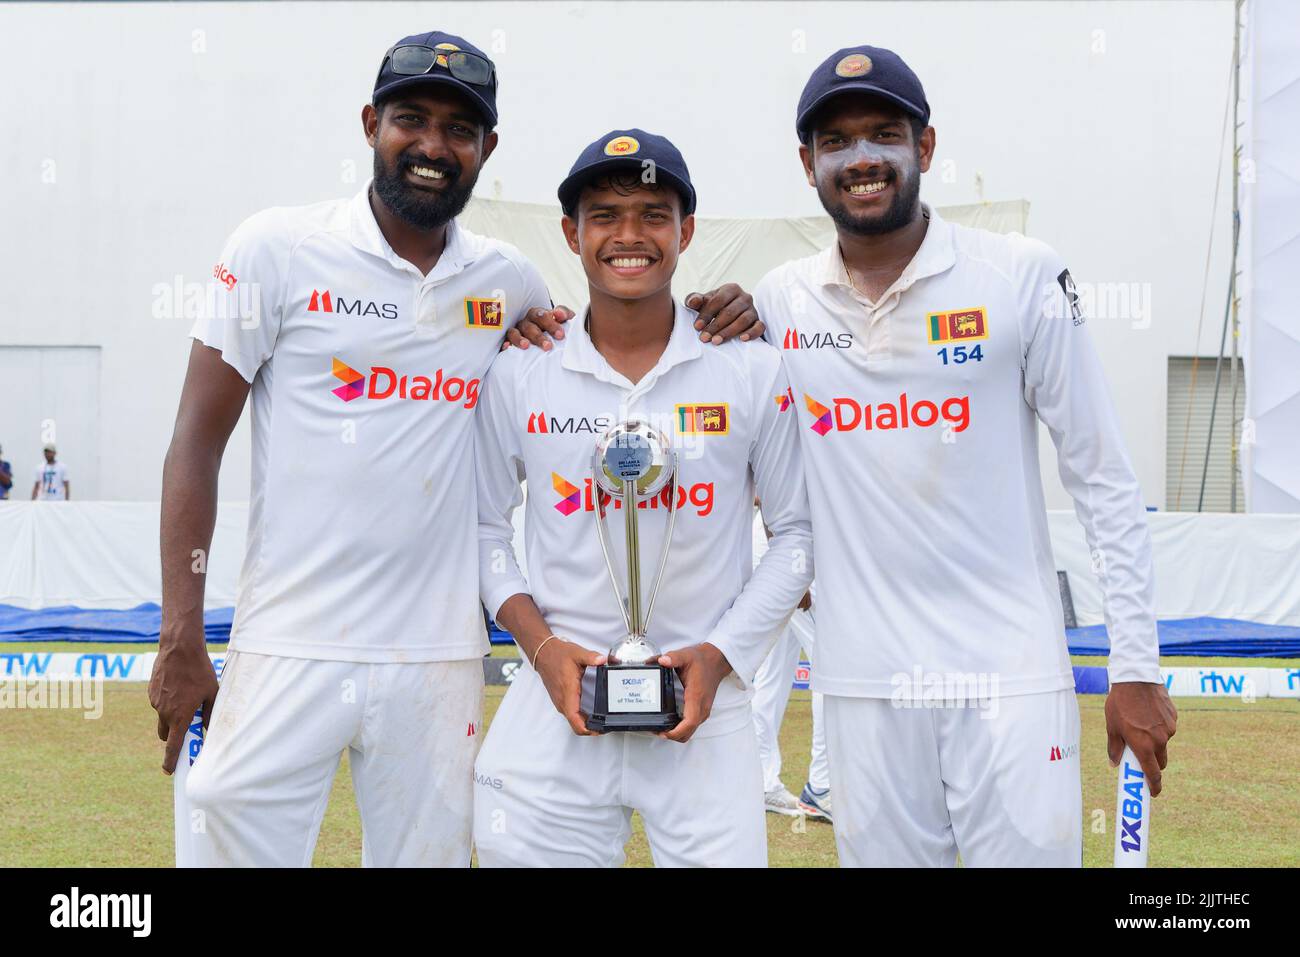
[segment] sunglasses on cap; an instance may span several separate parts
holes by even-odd
[[[400,45],[390,50],[386,55],[379,72],[382,77],[386,67],[392,74],[403,76],[417,76],[432,72],[436,66],[446,69],[453,77],[466,83],[483,86],[489,85],[493,81],[494,68],[489,60],[472,52],[419,45]]]

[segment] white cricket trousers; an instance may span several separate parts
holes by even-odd
[[[871,867],[953,867],[959,853],[966,867],[1080,867],[1082,862],[1082,805],[1079,750],[1080,718],[1074,690],[1003,697],[964,707],[900,707],[889,699],[825,696],[825,710],[836,841],[841,865]]]
[[[806,650],[812,659],[815,643],[815,624],[810,612],[796,609],[788,625],[759,669],[753,682],[754,694],[751,702],[754,728],[758,739],[759,755],[763,769],[764,791],[771,791],[781,784],[782,759],[779,742],[779,734],[792,689],[793,674],[801,649]],[[807,781],[817,791],[825,790],[830,784],[825,743],[823,694],[815,691],[812,695],[812,746]]]
[[[661,867],[764,867],[767,863],[766,825],[756,742],[747,713],[725,733],[701,737],[709,721],[685,745],[643,733],[610,733],[599,736],[577,736],[555,709],[541,679],[530,667],[521,667],[492,722],[475,766],[474,839],[481,867],[616,867],[624,862],[633,809],[640,812],[655,864]]]
[[[469,866],[473,769],[483,712],[483,673],[481,660],[415,663],[359,663],[279,657],[233,651],[228,656],[203,749],[186,780],[186,796],[201,828],[194,836],[196,863],[203,866],[309,867],[331,786],[345,748],[349,750],[352,777],[363,828],[362,863],[366,866]]]

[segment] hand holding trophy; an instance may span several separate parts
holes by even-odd
[[[661,651],[645,636],[657,593],[662,580],[675,522],[680,475],[679,460],[664,434],[640,419],[629,419],[610,428],[598,441],[593,457],[597,530],[606,563],[627,630],[626,635],[609,649],[608,662],[597,667],[594,707],[585,725],[594,732],[620,731],[666,732],[678,724],[673,669],[657,664]],[[650,590],[648,605],[642,603],[638,505],[663,491],[669,488],[667,523],[656,575]],[[606,506],[617,499],[623,513],[626,542],[626,592],[621,585],[611,551]]]

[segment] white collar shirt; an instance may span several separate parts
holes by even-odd
[[[294,208],[273,208],[250,217],[231,236],[213,273],[215,290],[191,332],[251,383],[252,463],[249,528],[232,629],[231,649],[295,657],[376,662],[454,660],[478,657],[488,650],[482,612],[475,595],[475,490],[472,459],[472,425],[482,379],[509,328],[529,307],[551,305],[539,272],[515,248],[450,224],[444,251],[428,276],[393,252],[372,214],[367,187],[353,198]]]
[[[663,652],[708,641],[725,653],[735,672],[720,686],[713,713],[700,734],[719,734],[744,724],[749,683],[810,581],[812,568],[806,493],[786,381],[778,352],[763,342],[702,345],[693,327],[695,313],[677,304],[672,334],[657,364],[635,384],[610,366],[576,319],[553,351],[509,349],[498,358],[486,379],[475,433],[480,506],[480,578],[484,603],[493,614],[513,594],[530,593],[552,631],[599,653],[607,652],[627,631],[597,536],[591,462],[597,439],[612,425],[631,416],[643,418],[665,433],[680,456],[679,505],[662,583],[649,621],[648,636]],[[643,601],[648,602],[666,529],[669,491],[639,506]],[[751,560],[751,523],[756,489],[774,538],[756,570]],[[611,502],[608,511],[613,564],[623,582],[626,578],[626,550],[620,509]],[[511,514],[523,499],[521,481],[527,481],[524,529],[527,576],[515,560]]]
[[[929,209],[929,227],[917,254],[874,306],[852,288],[836,245],[773,270],[757,286],[754,299],[772,342],[780,347],[795,394],[808,479],[818,577],[818,653],[813,687],[830,694],[916,699],[951,676],[982,676],[980,688],[990,695],[1042,692],[1074,687],[1039,472],[1038,429],[1045,422],[1057,447],[1060,471],[1097,560],[1112,648],[1110,680],[1159,681],[1149,539],[1141,493],[1125,451],[1122,432],[1068,272],[1056,253],[1039,241],[951,225]]]

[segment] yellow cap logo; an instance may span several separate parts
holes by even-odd
[[[457,51],[461,49],[456,45],[448,42],[443,42],[435,45],[434,49],[438,50]],[[440,55],[436,57],[436,64],[443,67],[448,67],[447,57]]]
[[[612,156],[621,156],[635,154],[639,149],[639,142],[631,136],[619,136],[607,142],[604,148],[604,154]]]
[[[872,61],[864,54],[856,53],[843,57],[836,66],[835,72],[838,76],[848,78],[864,76],[872,69]]]

